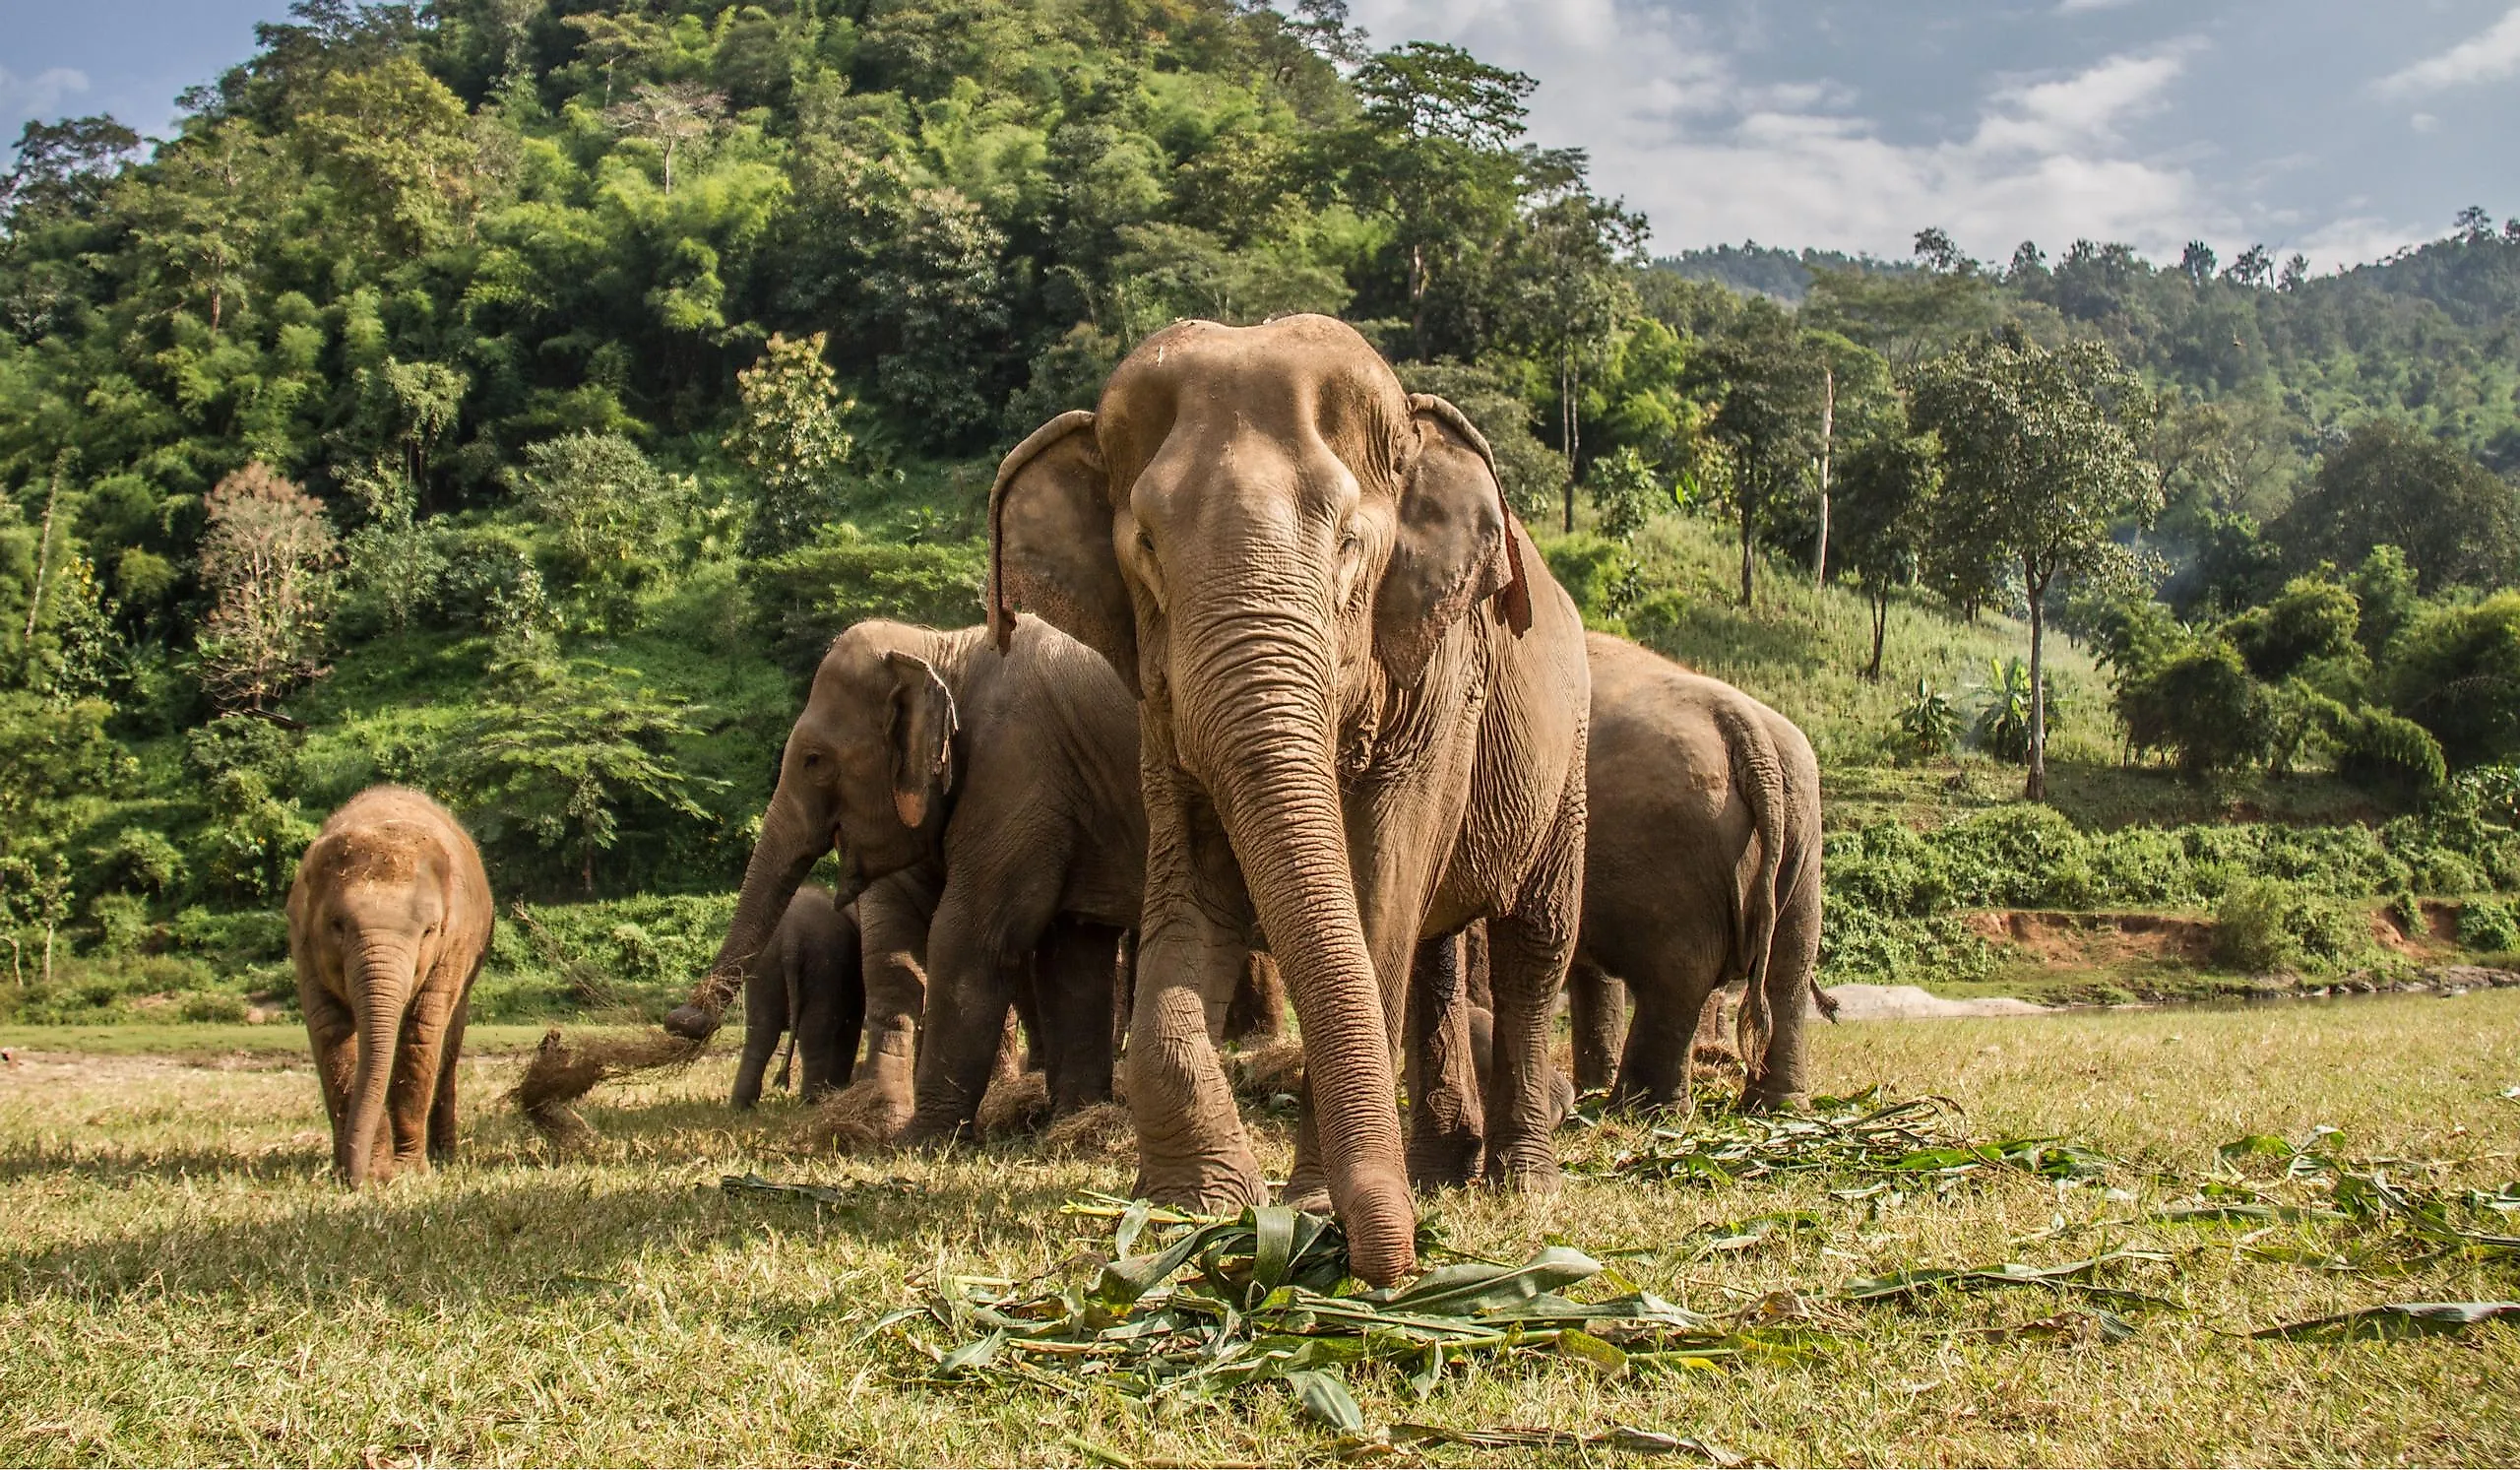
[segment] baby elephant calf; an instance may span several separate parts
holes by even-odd
[[[810,884],[799,887],[766,948],[747,963],[744,996],[744,1044],[730,1101],[736,1109],[751,1109],[758,1102],[767,1070],[783,1035],[792,1035],[790,1059],[802,1062],[801,1096],[809,1103],[850,1082],[862,1030],[865,1005],[860,933],[853,907],[836,907],[829,890]],[[783,1062],[780,1085],[786,1086],[788,1067]]]
[[[449,813],[418,792],[382,785],[358,794],[332,815],[303,856],[287,903],[291,954],[333,1135],[335,1170],[351,1185],[450,1156],[456,1141],[456,1074],[469,991],[490,942],[494,907],[475,845]]]

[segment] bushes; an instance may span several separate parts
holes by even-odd
[[[2236,884],[2216,907],[2212,953],[2219,964],[2250,973],[2328,966],[2352,953],[2360,944],[2351,920],[2341,909],[2281,880],[2252,879]]]
[[[750,566],[747,586],[756,626],[781,666],[799,680],[808,679],[832,639],[851,624],[875,616],[951,629],[979,621],[985,550],[981,543],[901,543],[873,540],[846,522],[828,527],[815,541]]]
[[[2443,748],[2422,725],[2381,710],[2365,708],[2347,718],[2338,732],[2338,775],[2355,784],[2411,798],[2439,786],[2447,775]]]
[[[2426,614],[2402,633],[2394,649],[2388,676],[2392,708],[2427,730],[2450,765],[2462,766],[2520,757],[2520,593],[2505,593],[2472,606],[2443,607]]]
[[[2458,937],[2460,945],[2471,950],[2496,952],[2520,951],[2520,923],[2505,903],[2490,899],[2473,899],[2461,905],[2458,918]]]

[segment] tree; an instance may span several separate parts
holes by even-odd
[[[2455,584],[2489,589],[2510,585],[2520,564],[2520,492],[2467,456],[2396,416],[2375,416],[2355,427],[2343,444],[2325,454],[2316,475],[2270,530],[2295,566],[2307,570],[2322,561],[2357,566],[2379,544],[2399,546],[2427,596]]]
[[[2439,607],[2419,619],[2400,635],[2387,675],[2395,710],[2431,733],[2452,767],[2520,758],[2520,592],[2506,592],[2472,606]]]
[[[575,863],[583,891],[592,898],[597,890],[597,857],[617,843],[625,812],[642,802],[685,818],[706,820],[710,814],[690,798],[693,787],[711,785],[684,774],[672,756],[672,743],[699,735],[698,711],[631,683],[636,671],[591,668],[518,679],[511,698],[487,704],[449,752],[444,777],[473,819],[474,829],[492,843],[516,832]]]
[[[225,477],[204,501],[208,524],[200,551],[200,574],[216,600],[200,630],[199,659],[204,685],[221,709],[261,713],[293,687],[320,673],[336,540],[319,502],[258,461]]]
[[[1706,346],[1691,362],[1691,380],[1717,403],[1706,429],[1731,459],[1730,493],[1738,517],[1740,559],[1740,606],[1750,607],[1753,598],[1757,525],[1806,474],[1818,451],[1825,363],[1806,342],[1792,317],[1771,302],[1761,299],[1748,302],[1732,329]]]
[[[170,291],[175,309],[205,305],[211,331],[219,332],[230,308],[244,306],[251,282],[248,270],[271,224],[267,201],[281,189],[282,160],[272,145],[241,119],[230,119],[159,152],[148,183],[132,187],[128,215],[135,226],[135,243]]]
[[[640,589],[657,573],[660,549],[675,528],[677,502],[684,497],[683,483],[658,471],[632,441],[620,435],[583,431],[529,445],[523,465],[509,472],[509,481],[523,507],[552,532],[561,552],[560,581],[587,596],[598,625],[618,632],[627,626]]]
[[[605,122],[620,133],[650,141],[662,151],[663,194],[672,196],[675,159],[680,148],[705,140],[712,133],[726,107],[724,96],[691,84],[657,85],[643,82],[634,87],[631,97],[604,109]]]
[[[2006,556],[2020,567],[2029,609],[2031,709],[2027,799],[2046,797],[2046,689],[2044,656],[2047,599],[2060,576],[2095,578],[2125,567],[2127,552],[2110,535],[2116,524],[2148,524],[2160,507],[2160,489],[2121,420],[2141,417],[2146,408],[2142,385],[2105,347],[2079,342],[2050,352],[2008,333],[1921,369],[1912,394],[1912,419],[1937,435],[1943,447],[1946,479],[1933,515],[1937,539]]]
[[[1615,203],[1600,199],[1578,184],[1536,208],[1527,219],[1509,277],[1516,285],[1516,331],[1553,370],[1558,391],[1560,451],[1568,466],[1563,489],[1563,531],[1573,532],[1576,482],[1581,471],[1581,415],[1584,374],[1605,356],[1619,322],[1634,311],[1635,299],[1629,285],[1630,268],[1644,262],[1645,221]]]
[[[1927,529],[1925,514],[1940,483],[1939,447],[1931,437],[1890,431],[1861,442],[1845,458],[1838,484],[1840,514],[1834,528],[1843,563],[1852,567],[1872,611],[1871,656],[1862,675],[1868,680],[1879,680],[1891,591],[1916,579]]]
[[[1414,356],[1430,355],[1426,300],[1435,278],[1478,244],[1505,236],[1520,182],[1520,163],[1506,148],[1523,133],[1526,100],[1538,84],[1527,75],[1486,66],[1459,47],[1413,40],[1370,57],[1353,79],[1362,117],[1347,138],[1349,186],[1366,209],[1384,216],[1393,225],[1392,247],[1405,255],[1405,283]]]
[[[822,355],[827,336],[819,333],[803,340],[773,334],[756,365],[738,374],[741,409],[724,446],[752,472],[759,488],[754,518],[743,546],[747,556],[769,556],[808,542],[837,512],[836,478],[852,453],[854,440],[843,421],[854,403],[840,396],[835,375]]]
[[[31,118],[20,133],[13,167],[0,177],[0,221],[14,233],[37,220],[67,217],[90,211],[103,197],[106,183],[139,152],[143,141],[138,133],[106,114],[44,123]]]

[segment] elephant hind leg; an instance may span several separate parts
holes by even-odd
[[[1567,984],[1575,1087],[1580,1092],[1600,1091],[1612,1086],[1626,1021],[1627,993],[1624,986],[1588,958],[1571,965]]]
[[[1773,1028],[1764,1052],[1764,1075],[1744,1093],[1743,1106],[1752,1110],[1787,1106],[1807,1089],[1804,1031],[1813,1009],[1812,993],[1821,940],[1821,893],[1816,862],[1810,863],[1792,897],[1782,906],[1770,952],[1768,991]]]
[[[1039,1043],[1053,1116],[1062,1116],[1111,1099],[1114,1057],[1109,1023],[1122,930],[1075,919],[1061,919],[1045,935],[1036,963]]]

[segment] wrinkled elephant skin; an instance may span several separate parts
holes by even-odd
[[[1586,673],[1579,618],[1507,507],[1485,442],[1449,403],[1408,393],[1356,332],[1325,316],[1291,316],[1252,329],[1183,321],[1149,338],[1113,372],[1095,412],[1060,415],[1007,456],[991,493],[990,622],[1001,637],[1021,635],[1012,608],[1025,606],[1098,651],[1138,693],[1149,860],[1126,1089],[1138,1129],[1142,1193],[1215,1211],[1260,1199],[1264,1186],[1213,1046],[1256,929],[1264,933],[1297,1012],[1308,1077],[1289,1198],[1333,1205],[1347,1230],[1354,1273],[1384,1283],[1414,1269],[1414,1213],[1397,1110],[1395,1064],[1416,947],[1480,917],[1491,919],[1497,1065],[1483,1105],[1489,1172],[1507,1182],[1549,1187],[1558,1176],[1547,1128],[1546,1025],[1573,947],[1582,865]],[[1430,1089],[1475,1089],[1466,1043]]]

